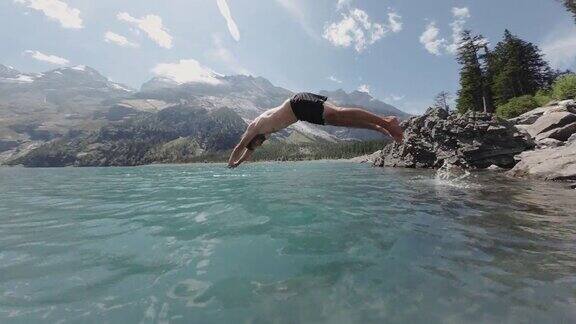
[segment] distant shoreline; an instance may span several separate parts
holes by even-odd
[[[353,161],[354,157],[350,159],[327,159],[305,160],[297,160],[277,161],[273,160],[248,162],[243,163],[240,167],[253,164],[269,164],[292,163],[297,163],[310,162],[314,163],[319,162],[347,162],[356,163]],[[219,165],[217,164],[227,165],[227,162],[191,162],[189,163],[155,163],[151,164],[141,165],[139,166],[155,166],[176,165]]]
[[[86,168],[134,168],[138,167],[161,166],[174,166],[197,165],[221,165],[226,166],[228,162],[191,162],[187,163],[155,163],[138,165],[128,166],[130,165],[124,166],[69,166],[47,167],[28,167],[20,165],[0,165],[0,168],[11,168],[34,169],[52,169],[75,168],[79,169]],[[357,158],[351,158],[349,159],[327,159],[305,160],[298,160],[276,161],[275,160],[263,161],[246,162],[241,166],[245,166],[253,164],[266,164],[289,163],[298,163],[309,162],[313,163],[326,162],[340,162],[338,163],[348,162],[358,164],[360,163],[353,160]]]

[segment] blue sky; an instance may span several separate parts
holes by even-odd
[[[458,86],[458,67],[451,52],[457,42],[452,33],[464,27],[485,35],[491,43],[497,43],[506,28],[523,38],[541,46],[554,67],[576,69],[576,28],[569,14],[553,0],[270,0],[5,0],[0,3],[0,63],[25,71],[38,72],[67,65],[89,65],[116,81],[137,87],[157,74],[181,81],[212,82],[214,74],[249,74],[266,77],[275,84],[297,91],[343,88],[348,91],[359,89],[411,113],[422,112],[436,94],[444,89],[454,93]]]

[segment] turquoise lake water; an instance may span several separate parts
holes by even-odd
[[[43,169],[0,168],[0,323],[333,323],[574,323],[576,319],[576,190],[568,190],[565,184],[519,181],[488,173],[474,174],[462,180],[437,180],[434,171],[380,169],[344,162],[257,163],[230,170],[221,165],[180,165],[127,168],[77,168]]]

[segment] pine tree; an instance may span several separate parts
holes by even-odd
[[[481,63],[479,54],[481,50],[486,48],[486,43],[484,38],[480,35],[473,36],[470,30],[465,30],[461,36],[461,42],[458,51],[457,61],[461,65],[460,78],[460,90],[458,91],[457,106],[457,110],[462,113],[470,110],[475,111],[484,111],[487,107],[489,112],[491,105],[490,98],[487,94],[488,88],[488,83],[486,79],[485,69]]]
[[[489,53],[487,57],[490,87],[497,105],[504,104],[513,98],[525,95],[532,95],[541,89],[548,89],[553,81],[553,73],[547,62],[543,59],[543,55],[537,46],[529,42],[524,41],[516,36],[512,35],[510,31],[506,30],[502,41],[497,44],[493,52]]]
[[[495,72],[492,67],[491,62],[491,52],[488,46],[488,42],[483,38],[478,45],[480,47],[483,49],[483,53],[484,54],[480,55],[482,70],[484,78],[483,87],[483,95],[484,107],[485,111],[490,113],[494,113],[496,109],[494,101],[494,97],[491,85],[492,85]]]
[[[449,102],[452,97],[450,93],[446,91],[442,91],[435,97],[433,106],[434,108],[438,108],[446,110],[448,112],[450,112],[450,109]]]
[[[574,0],[559,0],[562,1],[567,10],[571,12],[576,20],[576,1]]]

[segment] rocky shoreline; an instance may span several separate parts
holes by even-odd
[[[470,112],[463,114],[450,113],[438,108],[430,108],[424,115],[411,118],[403,123],[405,140],[401,143],[390,144],[374,154],[357,158],[352,161],[370,163],[377,167],[439,168],[445,165],[453,165],[461,168],[476,170],[487,169],[507,170],[506,174],[515,177],[524,177],[548,180],[576,181],[576,100],[566,100],[559,102],[553,102],[544,107],[537,108],[516,118],[506,120],[491,114]]]
[[[508,172],[511,176],[537,178],[547,180],[559,180],[576,181],[576,100],[568,100],[560,102],[555,102],[545,107],[537,108],[510,121],[516,123],[516,127],[525,131],[534,139],[537,149],[520,153],[516,158],[519,162]]]

